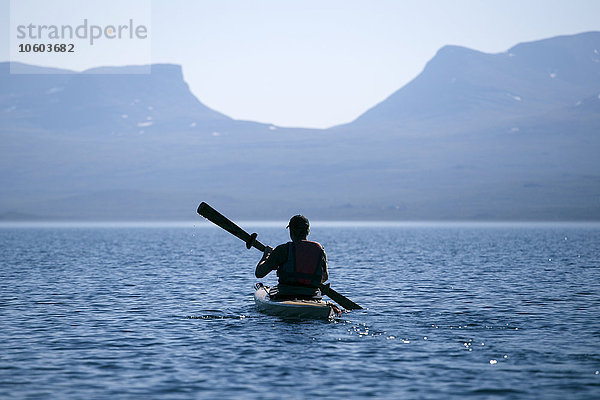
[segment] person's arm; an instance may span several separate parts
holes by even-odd
[[[273,250],[270,246],[266,246],[263,255],[261,259],[257,265],[255,271],[255,276],[258,278],[262,278],[266,276],[269,272],[273,270],[271,263],[267,263],[269,257]]]
[[[256,278],[263,278],[270,272],[276,269],[287,260],[287,246],[281,245],[273,249],[267,246],[263,255],[256,267],[255,274]]]

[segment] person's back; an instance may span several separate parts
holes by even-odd
[[[278,246],[274,249],[267,248],[256,268],[255,275],[259,278],[266,276],[271,270],[277,270],[279,281],[277,288],[273,293],[276,297],[303,298],[319,296],[319,285],[328,279],[326,254],[322,246],[316,242],[306,240],[309,232],[309,223],[305,216],[297,215],[290,219],[289,227],[292,241]]]

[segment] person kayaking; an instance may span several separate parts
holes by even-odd
[[[327,257],[322,245],[316,242],[307,240],[310,228],[308,219],[302,215],[295,215],[290,220],[288,225],[291,242],[281,244],[274,249],[268,246],[265,249],[263,256],[256,267],[255,274],[256,278],[262,278],[275,269],[278,276],[279,284],[269,292],[270,297],[280,299],[307,299],[320,298],[319,284],[328,280]]]

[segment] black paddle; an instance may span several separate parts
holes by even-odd
[[[257,235],[255,232],[251,235],[238,226],[206,203],[202,202],[197,209],[197,213],[245,242],[248,249],[252,247],[264,252],[266,246],[257,240],[256,239]],[[352,301],[334,290],[330,288],[329,284],[326,285],[321,283],[319,287],[322,293],[326,295],[346,309],[350,310],[357,309],[362,309],[362,307]]]

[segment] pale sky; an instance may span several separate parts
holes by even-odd
[[[307,0],[303,1],[281,0],[139,0],[142,8],[151,5],[151,63],[180,63],[192,92],[206,105],[231,117],[286,126],[317,127],[322,128],[351,121],[414,78],[442,45],[453,44],[491,53],[502,52],[521,42],[600,29],[600,0],[446,0],[414,1],[394,0]],[[0,27],[5,34],[0,43],[0,60],[9,60],[9,0],[0,0]],[[68,61],[62,60],[58,67],[80,70],[98,65],[68,65]],[[119,0],[104,0],[102,4],[119,6]],[[36,18],[36,10],[32,7],[32,19]],[[118,58],[111,65],[120,65]],[[43,0],[46,5],[53,1]]]

